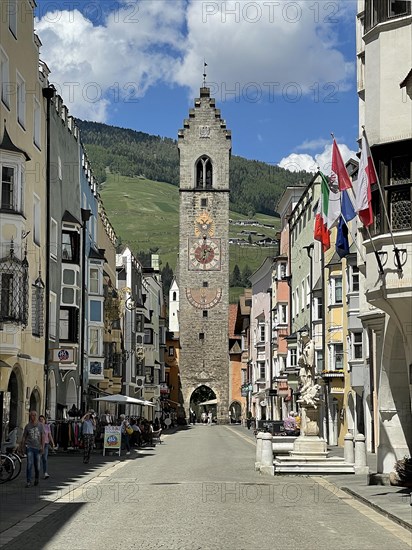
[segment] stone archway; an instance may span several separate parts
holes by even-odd
[[[78,398],[77,395],[77,390],[75,380],[71,377],[70,379],[67,386],[66,401],[66,405],[68,410],[70,410],[74,404],[77,409]]]
[[[195,388],[192,392],[189,399],[190,407],[189,413],[192,410],[195,414],[198,422],[202,420],[202,416],[204,419],[204,414],[211,411],[214,417],[216,416],[217,404],[213,404],[201,405],[203,403],[216,400],[216,394],[213,389],[206,385],[202,384]],[[189,414],[188,417],[189,423],[192,419]]]
[[[36,411],[39,415],[41,411],[41,409],[40,411],[41,405],[41,400],[40,393],[38,389],[39,388],[33,388],[33,389],[30,396],[29,409],[31,411]]]
[[[232,401],[229,408],[229,412],[230,422],[233,423],[240,423],[241,421],[242,412],[242,408],[241,404],[237,401]]]
[[[52,369],[49,374],[48,381],[47,401],[46,407],[48,411],[48,416],[52,419],[56,419],[56,408],[57,404],[56,389],[56,381],[55,374]]]
[[[392,471],[395,461],[411,453],[412,429],[411,403],[406,355],[402,335],[394,320],[390,319],[387,326],[384,342],[380,374],[378,398],[379,418],[379,443],[377,453],[377,465],[379,473],[387,473]]]
[[[14,368],[10,375],[7,391],[9,393],[8,420],[8,430],[12,429],[21,425],[22,421],[22,407],[24,398],[23,395],[23,388],[21,374],[19,368]]]

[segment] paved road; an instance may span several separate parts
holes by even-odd
[[[308,477],[278,477],[262,476],[253,470],[255,446],[242,429],[234,427],[197,425],[165,438],[165,442],[153,450],[139,451],[139,458],[117,463],[84,485],[78,487],[31,518],[30,528],[7,544],[7,550],[44,549],[49,550],[124,549],[235,550],[255,548],[262,550],[282,549],[295,550],[346,550],[362,549],[403,550],[412,547],[412,535],[360,504],[354,504],[348,495],[341,496],[330,483]]]

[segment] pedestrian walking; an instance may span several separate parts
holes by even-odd
[[[35,474],[34,485],[37,486],[39,482],[40,464],[40,458],[44,450],[44,426],[39,422],[37,412],[33,410],[29,414],[29,423],[25,426],[21,443],[21,451],[27,455],[26,482],[26,488],[31,487],[32,475],[33,466]]]
[[[212,425],[213,415],[211,411],[209,411],[207,417],[207,423],[210,425]]]
[[[129,432],[130,430],[133,434],[132,429],[129,422],[126,418],[124,414],[122,414],[121,416],[120,414],[121,426],[121,430],[122,448],[124,444],[124,446],[126,450],[126,455],[130,455],[130,436]]]
[[[85,464],[89,463],[91,451],[93,447],[94,434],[95,426],[95,421],[93,417],[89,411],[81,418],[82,426],[82,432],[84,448],[84,457],[83,461]]]
[[[41,459],[43,471],[44,479],[48,479],[50,477],[48,473],[48,455],[50,443],[54,450],[55,444],[51,432],[50,426],[47,421],[44,415],[40,415],[39,418],[40,423],[43,425],[44,433],[44,450],[42,456],[41,454]]]

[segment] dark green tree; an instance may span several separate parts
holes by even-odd
[[[235,287],[242,286],[241,281],[241,276],[239,266],[236,264],[234,267],[232,274],[231,274],[229,283],[230,287]]]
[[[161,270],[161,274],[163,287],[163,292],[165,297],[169,297],[168,296],[170,288],[173,278],[174,274],[173,273],[173,269],[170,267],[168,262],[167,262],[165,267]]]
[[[241,286],[243,286],[245,288],[250,288],[251,286],[250,277],[252,273],[252,271],[248,265],[247,265],[243,268],[241,276]]]

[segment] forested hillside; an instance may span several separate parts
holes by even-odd
[[[142,176],[150,180],[170,183],[177,186],[179,182],[179,160],[176,140],[98,123],[76,120],[81,132],[81,137],[92,165],[94,174],[101,184],[106,180],[106,171],[131,177]],[[233,156],[230,165],[230,210],[249,216],[257,212],[273,215],[275,204],[285,187],[303,181],[309,181],[309,174],[305,172],[293,173],[277,166]]]

